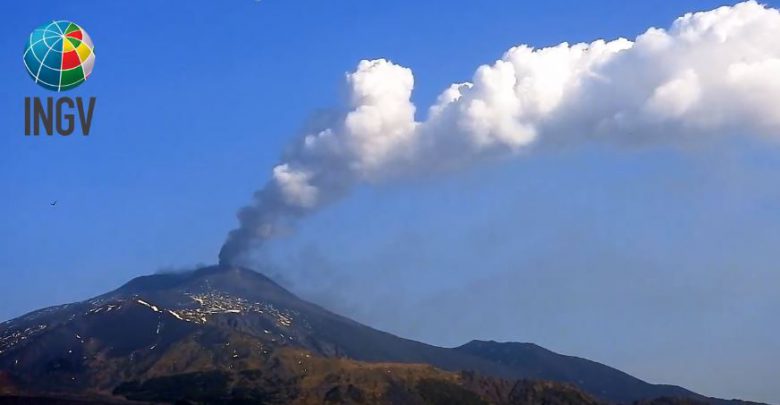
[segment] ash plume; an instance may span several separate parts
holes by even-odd
[[[454,84],[443,91],[422,121],[415,121],[416,106],[410,101],[415,79],[411,70],[384,59],[360,61],[355,71],[346,75],[349,102],[348,112],[297,139],[273,170],[270,181],[254,195],[254,202],[238,211],[239,227],[231,231],[220,252],[220,262],[227,264],[242,260],[253,248],[292,225],[294,221],[347,194],[355,185],[469,167],[482,161],[515,155],[539,145],[573,145],[596,141],[628,146],[645,144],[705,142],[719,136],[753,136],[774,139],[780,136],[780,39],[780,11],[749,1],[705,12],[689,13],[679,18],[667,29],[651,28],[633,40],[623,39],[559,45],[538,50],[524,44],[510,49],[495,63],[478,67],[470,82]]]

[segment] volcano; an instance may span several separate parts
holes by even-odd
[[[73,401],[108,402],[135,400],[154,402],[231,403],[245,399],[255,403],[454,403],[445,399],[471,399],[471,403],[585,403],[642,401],[662,397],[706,403],[727,401],[708,398],[676,386],[650,384],[597,362],[558,354],[532,344],[473,341],[457,348],[444,348],[406,339],[368,327],[301,299],[258,272],[235,266],[211,266],[184,273],[151,275],[135,278],[118,289],[85,301],[42,309],[0,324],[0,393],[8,400],[47,401],[52,398],[69,398]]]

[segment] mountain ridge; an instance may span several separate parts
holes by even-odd
[[[246,370],[264,367],[276,352],[289,349],[304,350],[317,358],[340,359],[371,363],[428,364],[448,372],[471,370],[483,375],[501,379],[530,379],[556,381],[573,385],[601,399],[616,402],[628,402],[670,396],[718,402],[680,387],[650,384],[613,368],[585,359],[558,354],[531,343],[472,341],[456,348],[445,348],[406,339],[366,326],[299,298],[266,276],[247,268],[217,265],[200,268],[190,272],[159,274],[136,277],[115,290],[84,301],[41,309],[0,324],[0,368],[22,384],[48,392],[59,387],[76,392],[87,390],[108,393],[124,382],[209,370]],[[45,377],[49,384],[39,382]]]

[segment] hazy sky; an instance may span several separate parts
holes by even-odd
[[[419,119],[451,83],[470,81],[477,66],[493,63],[515,44],[542,47],[600,39],[634,38],[652,26],[666,28],[682,14],[734,3],[711,1],[611,1],[573,2],[358,1],[235,0],[231,1],[132,2],[126,1],[13,2],[2,27],[0,60],[7,68],[0,105],[4,132],[0,140],[0,276],[0,321],[40,307],[79,300],[105,292],[134,277],[167,268],[214,262],[227,232],[236,226],[235,213],[268,178],[281,153],[314,116],[344,103],[344,77],[363,59],[385,58],[414,71],[414,101]],[[780,339],[776,318],[779,308],[780,189],[775,174],[780,167],[779,144],[736,134],[707,142],[682,145],[651,144],[631,147],[597,144],[546,149],[447,173],[356,187],[354,193],[299,222],[297,232],[272,241],[257,258],[264,268],[298,294],[380,329],[439,345],[458,345],[474,339],[530,341],[557,351],[599,361],[649,381],[678,384],[708,395],[780,402]],[[27,77],[20,57],[30,30],[52,19],[69,19],[81,24],[93,39],[97,58],[92,78],[68,95],[98,97],[91,136],[29,140],[23,136],[24,96],[51,96]]]

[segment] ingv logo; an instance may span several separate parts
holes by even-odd
[[[94,46],[91,39],[84,29],[75,23],[67,21],[54,21],[39,27],[32,32],[26,44],[23,59],[27,72],[38,85],[49,90],[59,92],[69,90],[82,84],[91,75],[95,60]],[[76,107],[83,136],[89,134],[96,98],[91,96],[87,103],[80,97],[73,98],[67,97],[47,97],[44,103],[39,97],[25,97],[25,136],[39,136],[42,127],[46,135],[53,135],[55,131],[60,135],[67,136],[73,133],[77,124],[74,113],[68,113]]]

